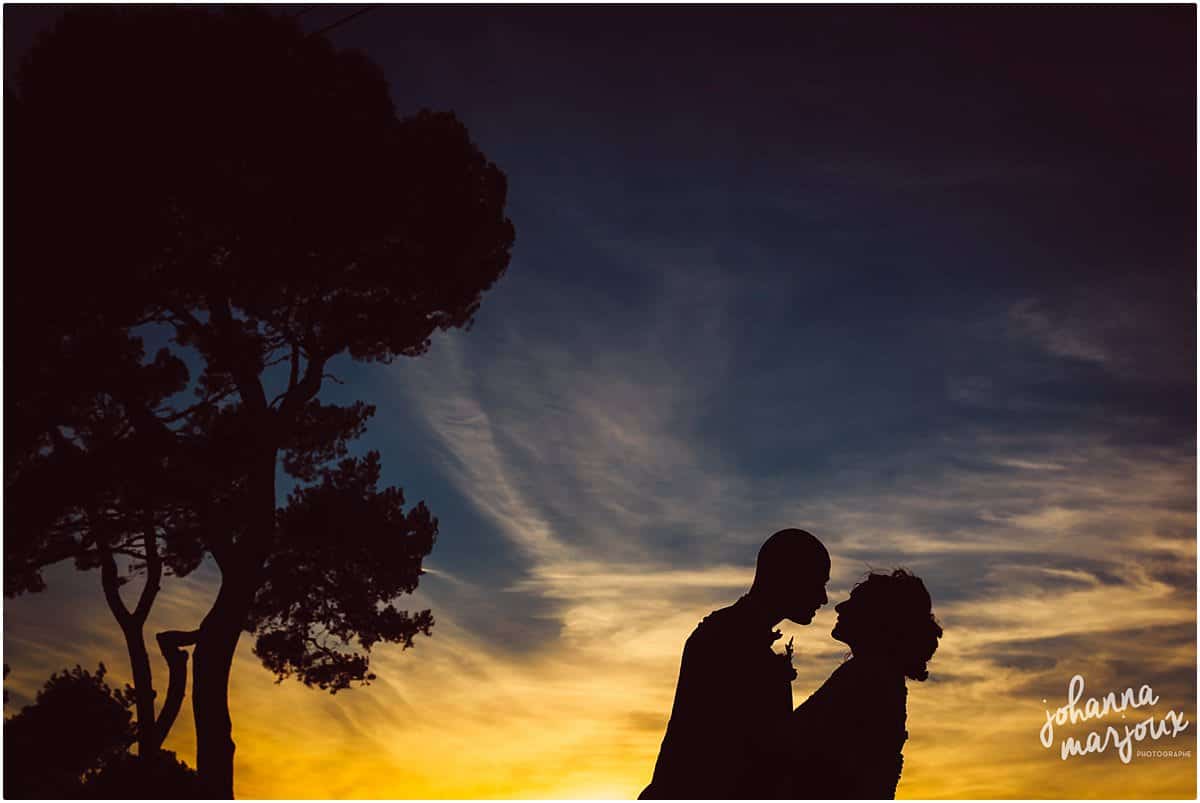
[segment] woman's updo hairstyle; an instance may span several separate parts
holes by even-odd
[[[943,631],[933,614],[931,598],[923,582],[909,571],[898,567],[890,573],[872,572],[851,590],[856,602],[862,605],[862,616],[877,625],[876,633],[890,635],[890,650],[899,660],[905,676],[916,681],[925,681],[929,676],[927,664],[934,654]]]

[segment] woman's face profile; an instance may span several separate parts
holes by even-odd
[[[831,635],[834,639],[842,641],[853,648],[850,640],[853,630],[853,624],[856,609],[859,607],[855,601],[855,595],[852,591],[850,597],[846,600],[836,605],[834,609],[837,614],[837,619]]]
[[[871,604],[863,590],[863,586],[857,586],[850,594],[848,598],[834,607],[838,619],[830,635],[835,639],[841,641],[849,646],[853,654],[860,655],[879,652],[880,630],[881,624],[878,620],[879,609]]]

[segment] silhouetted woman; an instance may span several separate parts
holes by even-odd
[[[907,738],[905,677],[922,682],[928,677],[927,663],[934,653],[943,631],[933,616],[930,596],[921,580],[901,568],[889,574],[872,573],[852,590],[850,598],[834,607],[839,616],[831,635],[849,646],[852,654],[793,714],[794,760],[791,767],[792,797],[803,799],[893,799],[902,768],[902,747]]]

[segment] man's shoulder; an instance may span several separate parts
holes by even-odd
[[[721,644],[738,639],[744,635],[744,626],[733,605],[712,612],[703,618],[692,632],[688,640],[689,645],[701,646],[713,644]]]

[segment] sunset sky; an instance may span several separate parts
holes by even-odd
[[[508,178],[517,241],[508,274],[485,296],[473,330],[438,336],[427,356],[386,366],[343,363],[323,399],[375,403],[378,412],[357,448],[382,451],[385,479],[439,516],[440,535],[410,608],[433,608],[435,631],[407,651],[383,645],[371,656],[377,682],[332,696],[272,678],[242,641],[231,684],[238,797],[634,797],[648,783],[670,708],[682,642],[702,616],[745,593],[759,543],[783,526],[810,529],[833,555],[828,605],[808,627],[781,626],[797,643],[797,705],[844,659],[846,647],[830,638],[834,606],[869,568],[909,567],[926,582],[945,633],[926,683],[909,682],[909,736],[898,797],[1194,797],[1196,793],[1196,498],[1195,7],[776,8],[380,7],[336,29],[334,42],[363,50],[385,70],[398,110],[453,109]],[[53,670],[103,661],[118,682],[130,677],[120,633],[102,601],[99,576],[60,566],[47,574],[48,592],[4,601],[4,647],[10,715],[27,703]],[[1193,751],[1191,758],[1058,757],[1059,739],[1142,719],[1145,710],[1059,730],[1049,751],[1037,734],[1079,673],[1089,696],[1150,684],[1161,701],[1148,713],[1182,710],[1190,729],[1138,748]],[[196,627],[216,591],[213,565],[168,580],[146,631]],[[5,6],[6,73],[55,11]],[[195,764],[189,700],[166,746]],[[359,7],[315,8],[301,19],[314,31]],[[156,687],[166,689],[165,662],[156,662]]]

